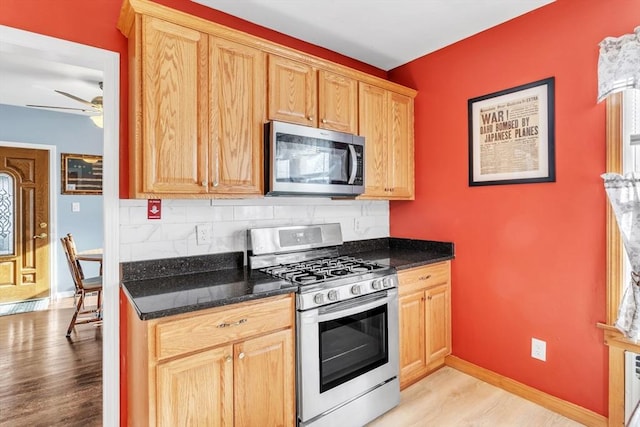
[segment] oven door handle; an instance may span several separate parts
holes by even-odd
[[[348,145],[350,153],[351,161],[351,173],[348,182],[351,186],[355,181],[357,170],[357,156],[356,151],[353,145]]]
[[[371,301],[363,304],[358,303],[354,304],[350,304],[348,308],[332,310],[318,315],[318,321],[322,322],[334,320],[355,314],[361,313],[377,307],[385,305],[397,298],[397,291],[387,291],[387,294]],[[354,300],[345,302],[344,303],[355,302]]]

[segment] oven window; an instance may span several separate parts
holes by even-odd
[[[388,363],[388,323],[387,304],[365,312],[356,314],[338,319],[319,323],[320,379],[320,392],[322,393],[378,367]]]

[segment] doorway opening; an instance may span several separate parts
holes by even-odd
[[[119,55],[114,52],[5,26],[0,26],[0,51],[13,53],[35,58],[41,57],[54,58],[59,63],[84,67],[99,70],[103,73],[103,121],[104,125],[103,146],[103,165],[104,169],[103,186],[103,248],[104,252],[103,269],[103,292],[104,296],[102,336],[103,346],[102,354],[103,384],[103,426],[119,426],[119,249],[119,197],[118,193],[119,157]],[[56,242],[59,237],[56,231],[51,231],[51,241]]]

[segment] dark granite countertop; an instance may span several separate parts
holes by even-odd
[[[121,263],[122,278],[121,285],[142,320],[152,319],[277,295],[295,292],[298,286],[244,266],[244,252],[227,253],[188,257]],[[453,243],[395,238],[382,238],[346,242],[338,248],[341,255],[350,255],[384,264],[401,270],[453,259],[455,255]]]
[[[345,242],[340,249],[340,253],[346,255],[350,255],[388,265],[399,270],[407,269],[453,259],[455,259],[454,244],[450,242],[444,242],[396,238],[382,238],[357,241],[353,241]]]
[[[140,320],[147,320],[266,297],[295,292],[298,286],[257,271],[251,271],[243,265],[244,254],[239,252],[192,257],[165,259],[127,263],[122,263],[122,287],[139,316]]]

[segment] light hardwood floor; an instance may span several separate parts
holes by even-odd
[[[583,425],[522,398],[449,367],[444,367],[426,378],[402,391],[400,405],[368,425],[368,427],[409,427],[413,426],[456,427],[574,427]]]

